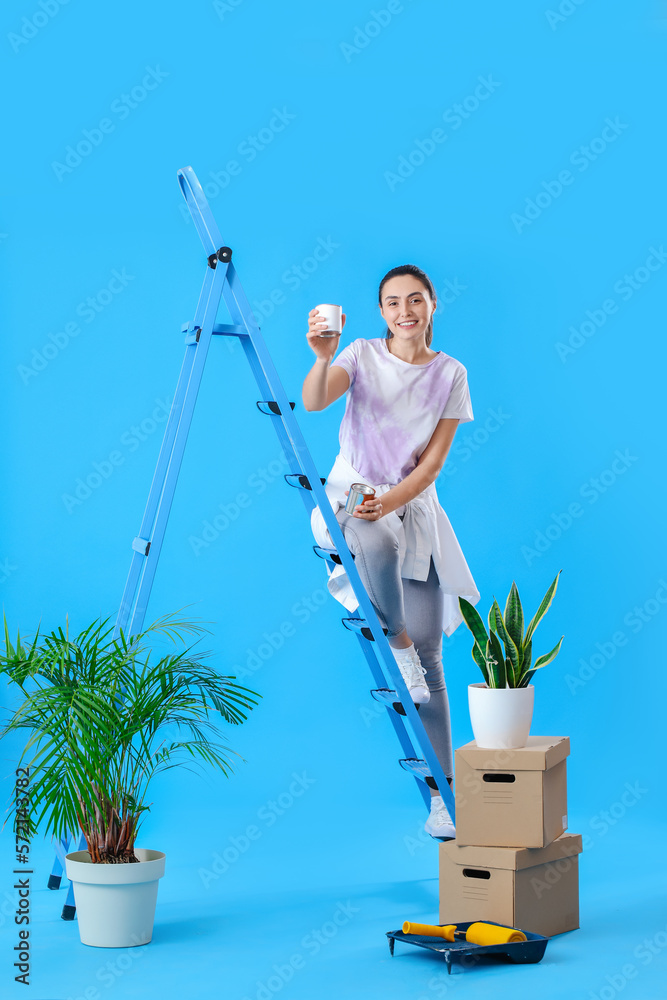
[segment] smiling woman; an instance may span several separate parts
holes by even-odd
[[[473,605],[480,597],[448,519],[437,498],[435,481],[443,466],[459,423],[473,420],[465,366],[445,353],[431,349],[436,294],[428,276],[413,264],[389,270],[379,285],[379,308],[387,325],[385,337],[354,340],[334,359],[340,337],[322,336],[325,325],[317,309],[310,310],[307,339],[317,358],[303,384],[303,401],[307,410],[322,410],[347,392],[346,409],[340,429],[340,452],[327,479],[326,491],[369,596],[383,625],[412,700],[422,706],[420,716],[447,779],[452,784],[453,768],[448,701],[442,667],[442,631],[450,635],[462,620],[456,596],[466,596]],[[426,830],[436,837],[454,837],[454,828],[440,794],[435,790]],[[329,573],[329,591],[352,612],[358,605],[342,564]],[[353,481],[373,485],[376,494],[349,513],[345,509],[345,498]],[[333,546],[320,510],[313,510],[312,528],[319,546]]]

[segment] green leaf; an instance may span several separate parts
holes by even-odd
[[[480,669],[484,678],[485,683],[489,686],[491,686],[489,676],[486,660],[477,643],[474,643],[472,649],[472,657]]]
[[[562,570],[560,570],[549,588],[536,612],[528,626],[525,637],[525,641],[529,641],[541,619],[549,608],[551,604],[556,591],[559,577]]]
[[[481,650],[485,650],[488,639],[487,631],[479,614],[473,605],[464,598],[459,597],[459,605],[464,620]]]
[[[506,668],[505,659],[500,642],[495,632],[491,631],[489,635],[489,642],[487,648],[487,654],[496,660],[497,666],[494,672],[494,678],[495,680],[494,687],[504,687],[508,686],[508,676]]]
[[[536,661],[533,669],[536,670],[552,662],[559,653],[564,636],[563,635],[554,648],[550,652],[539,657]]]
[[[524,619],[522,607],[517,587],[513,580],[507,599],[504,612],[504,621],[507,631],[512,638],[519,651],[521,651],[523,641]]]
[[[495,623],[498,633],[504,644],[506,655],[511,664],[512,672],[512,680],[520,673],[520,658],[518,649],[511,636],[506,628],[500,608],[495,598],[492,607]]]
[[[531,669],[532,651],[532,641],[529,641],[523,645],[522,652],[521,667],[519,672],[519,676],[514,678],[514,687],[519,687],[523,686],[521,682],[525,673]]]
[[[505,660],[501,653],[500,660],[497,659],[490,641],[487,647],[487,657],[489,657],[489,671],[493,678],[493,688],[504,688],[506,685],[506,671]]]

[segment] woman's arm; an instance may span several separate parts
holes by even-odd
[[[330,361],[318,358],[304,381],[302,392],[302,397],[305,409],[309,411],[322,410],[340,397],[349,387],[349,375],[344,369],[338,366],[330,366]]]
[[[309,311],[309,328],[307,334],[307,341],[316,355],[316,361],[304,380],[302,392],[302,397],[305,409],[309,411],[322,410],[340,397],[349,387],[350,381],[348,373],[340,366],[330,366],[338,347],[340,336],[328,337],[319,336],[323,323],[317,308]],[[346,317],[343,313],[341,330],[344,326]]]
[[[403,480],[385,493],[374,502],[368,502],[355,510],[354,515],[365,519],[376,520],[409,502],[436,480],[443,466],[459,422],[458,418],[444,418],[439,421],[426,448],[420,457],[416,468]]]

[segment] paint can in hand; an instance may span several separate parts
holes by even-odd
[[[353,514],[356,506],[363,503],[369,499],[375,497],[375,489],[365,484],[355,483],[350,486],[345,509],[349,514]]]

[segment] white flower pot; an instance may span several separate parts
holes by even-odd
[[[534,686],[530,684],[523,688],[503,688],[491,689],[483,682],[468,685],[469,710],[474,737],[478,747],[493,749],[514,749],[526,746],[530,730],[534,701]]]
[[[77,851],[66,855],[66,875],[73,883],[80,937],[82,944],[100,947],[130,947],[149,943],[152,937],[159,879],[165,874],[165,853],[138,848],[134,851],[140,863],[122,864],[92,864],[88,851]]]

